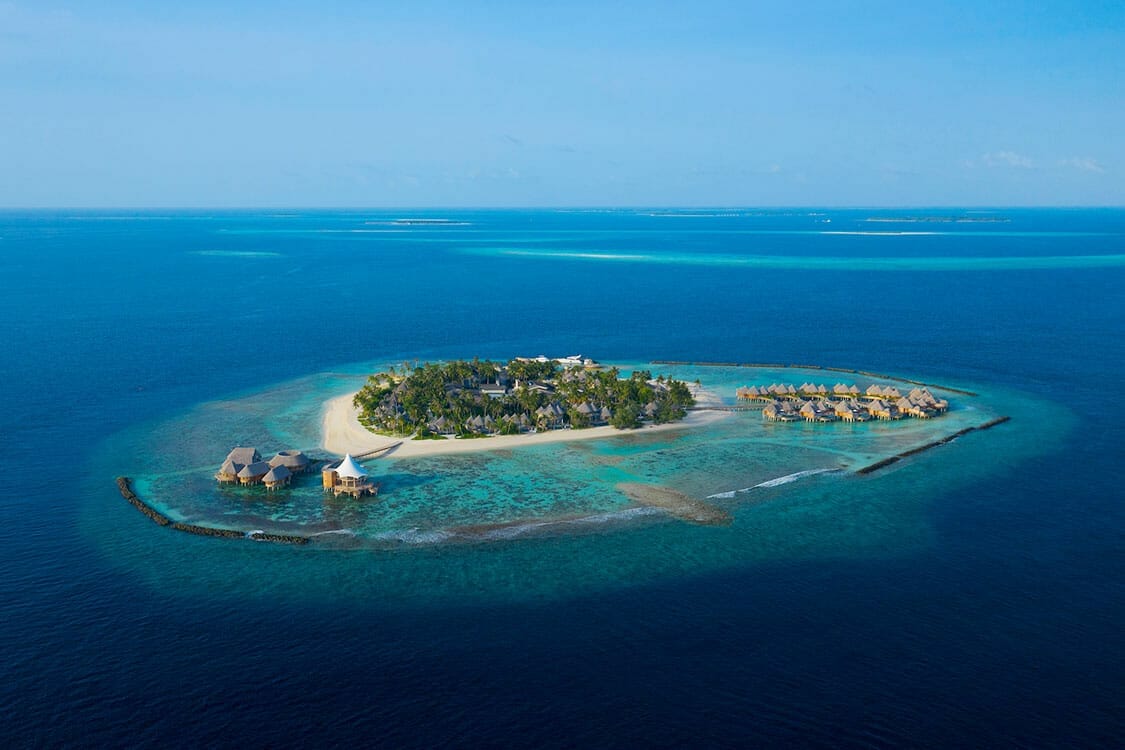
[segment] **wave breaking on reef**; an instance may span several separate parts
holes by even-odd
[[[828,473],[843,471],[835,466],[815,469],[805,470],[796,472],[768,480],[749,487],[709,495],[706,499],[732,499],[738,494],[748,492],[754,489],[775,487],[791,483],[807,477]]]

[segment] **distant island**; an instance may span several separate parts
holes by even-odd
[[[1004,217],[983,217],[947,216],[906,216],[902,217],[873,217],[864,219],[865,222],[874,223],[1010,223],[1011,219]]]
[[[604,368],[580,357],[556,359],[540,358],[515,358],[504,364],[480,359],[427,363],[400,371],[393,368],[370,376],[353,398],[359,422],[372,433],[418,439],[470,438],[606,426],[622,430],[639,428],[647,424],[665,424],[682,421],[696,401],[688,384],[638,369],[625,378],[617,367]]]

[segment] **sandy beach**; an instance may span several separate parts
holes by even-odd
[[[321,447],[331,453],[361,455],[402,442],[402,444],[382,455],[391,458],[403,458],[515,448],[539,444],[610,438],[617,436],[697,428],[731,416],[731,412],[713,411],[691,411],[682,421],[660,425],[647,425],[639,429],[622,431],[610,426],[603,426],[577,430],[565,429],[526,434],[472,439],[406,440],[371,433],[358,422],[358,411],[353,404],[354,392],[328,400],[325,404],[322,421]],[[707,390],[693,388],[693,394],[700,406],[719,404],[719,399]]]

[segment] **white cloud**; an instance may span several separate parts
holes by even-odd
[[[982,155],[981,160],[984,165],[991,168],[1002,167],[1028,169],[1033,167],[1033,161],[1028,157],[1012,151],[1004,150]]]
[[[1094,159],[1089,157],[1070,157],[1072,158],[1063,159],[1058,162],[1059,167],[1068,167],[1084,171],[1098,173],[1104,173],[1105,169]]]

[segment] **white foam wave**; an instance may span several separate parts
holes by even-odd
[[[660,508],[648,506],[639,506],[618,511],[611,511],[568,520],[564,523],[577,524],[599,524],[609,522],[625,520],[638,517],[660,515],[665,512]]]
[[[720,267],[802,270],[827,270],[857,272],[876,271],[975,271],[1118,267],[1125,266],[1125,254],[1058,256],[929,256],[925,257],[871,256],[866,257],[733,255],[700,253],[690,254],[625,253],[621,252],[542,250],[523,248],[470,248],[459,249],[464,253],[476,255],[496,255],[543,259],[681,265],[698,265]]]
[[[396,541],[408,544],[420,545],[440,543],[449,539],[453,536],[450,532],[442,530],[421,530],[413,527],[412,529],[405,529],[393,530],[373,535],[374,539],[385,541]]]
[[[738,494],[748,492],[754,489],[776,487],[797,481],[804,478],[825,473],[840,471],[840,469],[833,467],[821,468],[801,471],[767,480],[749,487],[709,495],[706,499],[732,499]]]
[[[659,508],[641,506],[615,511],[610,511],[567,519],[530,522],[494,528],[481,535],[488,539],[507,539],[514,538],[539,529],[559,526],[592,525],[626,521],[631,519],[662,514],[663,510]]]
[[[194,252],[195,255],[211,257],[251,258],[267,258],[282,257],[281,253],[269,251],[245,251],[223,250],[203,250]]]
[[[865,236],[933,236],[937,235],[950,234],[945,232],[919,231],[849,231],[839,230],[833,231],[826,230],[817,233],[824,235],[842,235]]]

